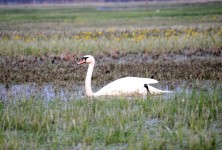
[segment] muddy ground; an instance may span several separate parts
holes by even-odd
[[[95,57],[97,62],[93,74],[93,84],[98,85],[105,84],[118,78],[128,76],[147,77],[154,78],[160,81],[164,81],[185,80],[199,79],[206,80],[222,81],[222,50],[203,50],[197,49],[197,50],[178,52],[160,53],[124,54],[120,53],[103,55],[97,54]],[[61,57],[58,55],[46,55],[37,57],[31,56],[18,56],[14,57],[6,56],[0,56],[0,83],[7,85],[21,83],[49,83],[64,84],[69,83],[82,84],[85,78],[87,67],[87,65],[77,65],[77,61],[82,57],[79,55],[72,55],[72,57]]]

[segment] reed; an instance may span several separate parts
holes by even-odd
[[[15,56],[16,55],[42,55],[46,54],[77,53],[108,53],[118,51],[138,53],[145,52],[157,52],[180,51],[186,49],[194,49],[198,48],[209,49],[220,49],[222,41],[221,16],[222,13],[221,8],[222,3],[218,2],[209,2],[202,4],[196,4],[166,3],[147,4],[141,5],[140,3],[136,4],[126,5],[130,8],[136,9],[124,9],[123,5],[118,5],[117,9],[122,8],[118,11],[102,11],[97,9],[102,6],[95,5],[91,6],[85,5],[75,6],[77,5],[47,6],[42,7],[36,6],[10,6],[0,8],[0,51],[1,55]],[[113,5],[106,4],[109,9],[116,9]],[[147,5],[150,7],[145,7]]]
[[[71,100],[66,102],[59,100],[53,100],[49,102],[33,99],[27,99],[5,103],[1,102],[1,108],[0,144],[1,149],[19,149],[32,148],[36,149],[43,148],[72,148],[76,147],[85,148],[105,148],[114,147],[132,149],[162,148],[177,149],[189,148],[208,149],[216,149],[220,147],[221,139],[221,115],[222,105],[219,91],[215,90],[212,92],[200,91],[194,90],[190,93],[177,93],[171,96],[167,100],[163,97],[153,97],[149,96],[145,99],[137,98],[133,99],[121,98],[108,98]]]
[[[117,51],[128,53],[161,52],[171,52],[180,51],[186,49],[196,49],[200,48],[205,49],[220,49],[222,41],[222,29],[220,27],[212,29],[210,28],[204,29],[193,28],[159,29],[141,29],[121,30],[109,31],[109,29],[101,31],[92,31],[77,33],[79,32],[74,32],[67,36],[64,32],[60,33],[41,33],[27,34],[22,32],[14,33],[10,33],[2,32],[2,36],[0,40],[0,53],[4,55],[14,56],[21,55],[33,55],[37,56],[45,54],[53,54],[72,53],[77,54],[81,53],[102,54],[111,53]]]

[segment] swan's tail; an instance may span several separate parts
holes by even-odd
[[[172,91],[163,91],[153,87],[149,85],[148,86],[149,93],[155,95],[167,93],[172,93]]]

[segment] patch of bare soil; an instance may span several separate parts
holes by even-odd
[[[106,83],[122,77],[128,76],[147,77],[154,78],[161,81],[168,80],[166,81],[181,80],[190,80],[194,79],[213,80],[222,81],[222,61],[221,50],[209,51],[201,50],[178,53],[148,54],[147,53],[139,54],[127,54],[114,56],[112,55],[99,55],[95,56],[97,63],[94,70],[93,77],[93,82],[97,85]],[[71,59],[67,59],[55,56],[43,56],[39,57],[29,56],[24,57],[20,56],[16,57],[0,56],[0,83],[4,84],[25,83],[29,82],[40,83],[69,83],[82,84],[84,81],[88,65],[77,65],[77,61],[81,58],[79,56]]]

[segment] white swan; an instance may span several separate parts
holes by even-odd
[[[147,93],[154,94],[159,94],[168,93],[171,91],[163,91],[155,88],[149,85],[149,84],[153,84],[158,82],[157,80],[148,78],[129,77],[125,77],[114,81],[110,83],[95,93],[93,93],[91,86],[91,79],[93,71],[94,66],[95,64],[95,60],[93,56],[89,55],[85,55],[78,63],[79,64],[87,63],[89,64],[85,81],[86,96],[105,96],[112,95],[116,96],[121,95],[135,95],[137,94],[142,95],[146,95]]]

